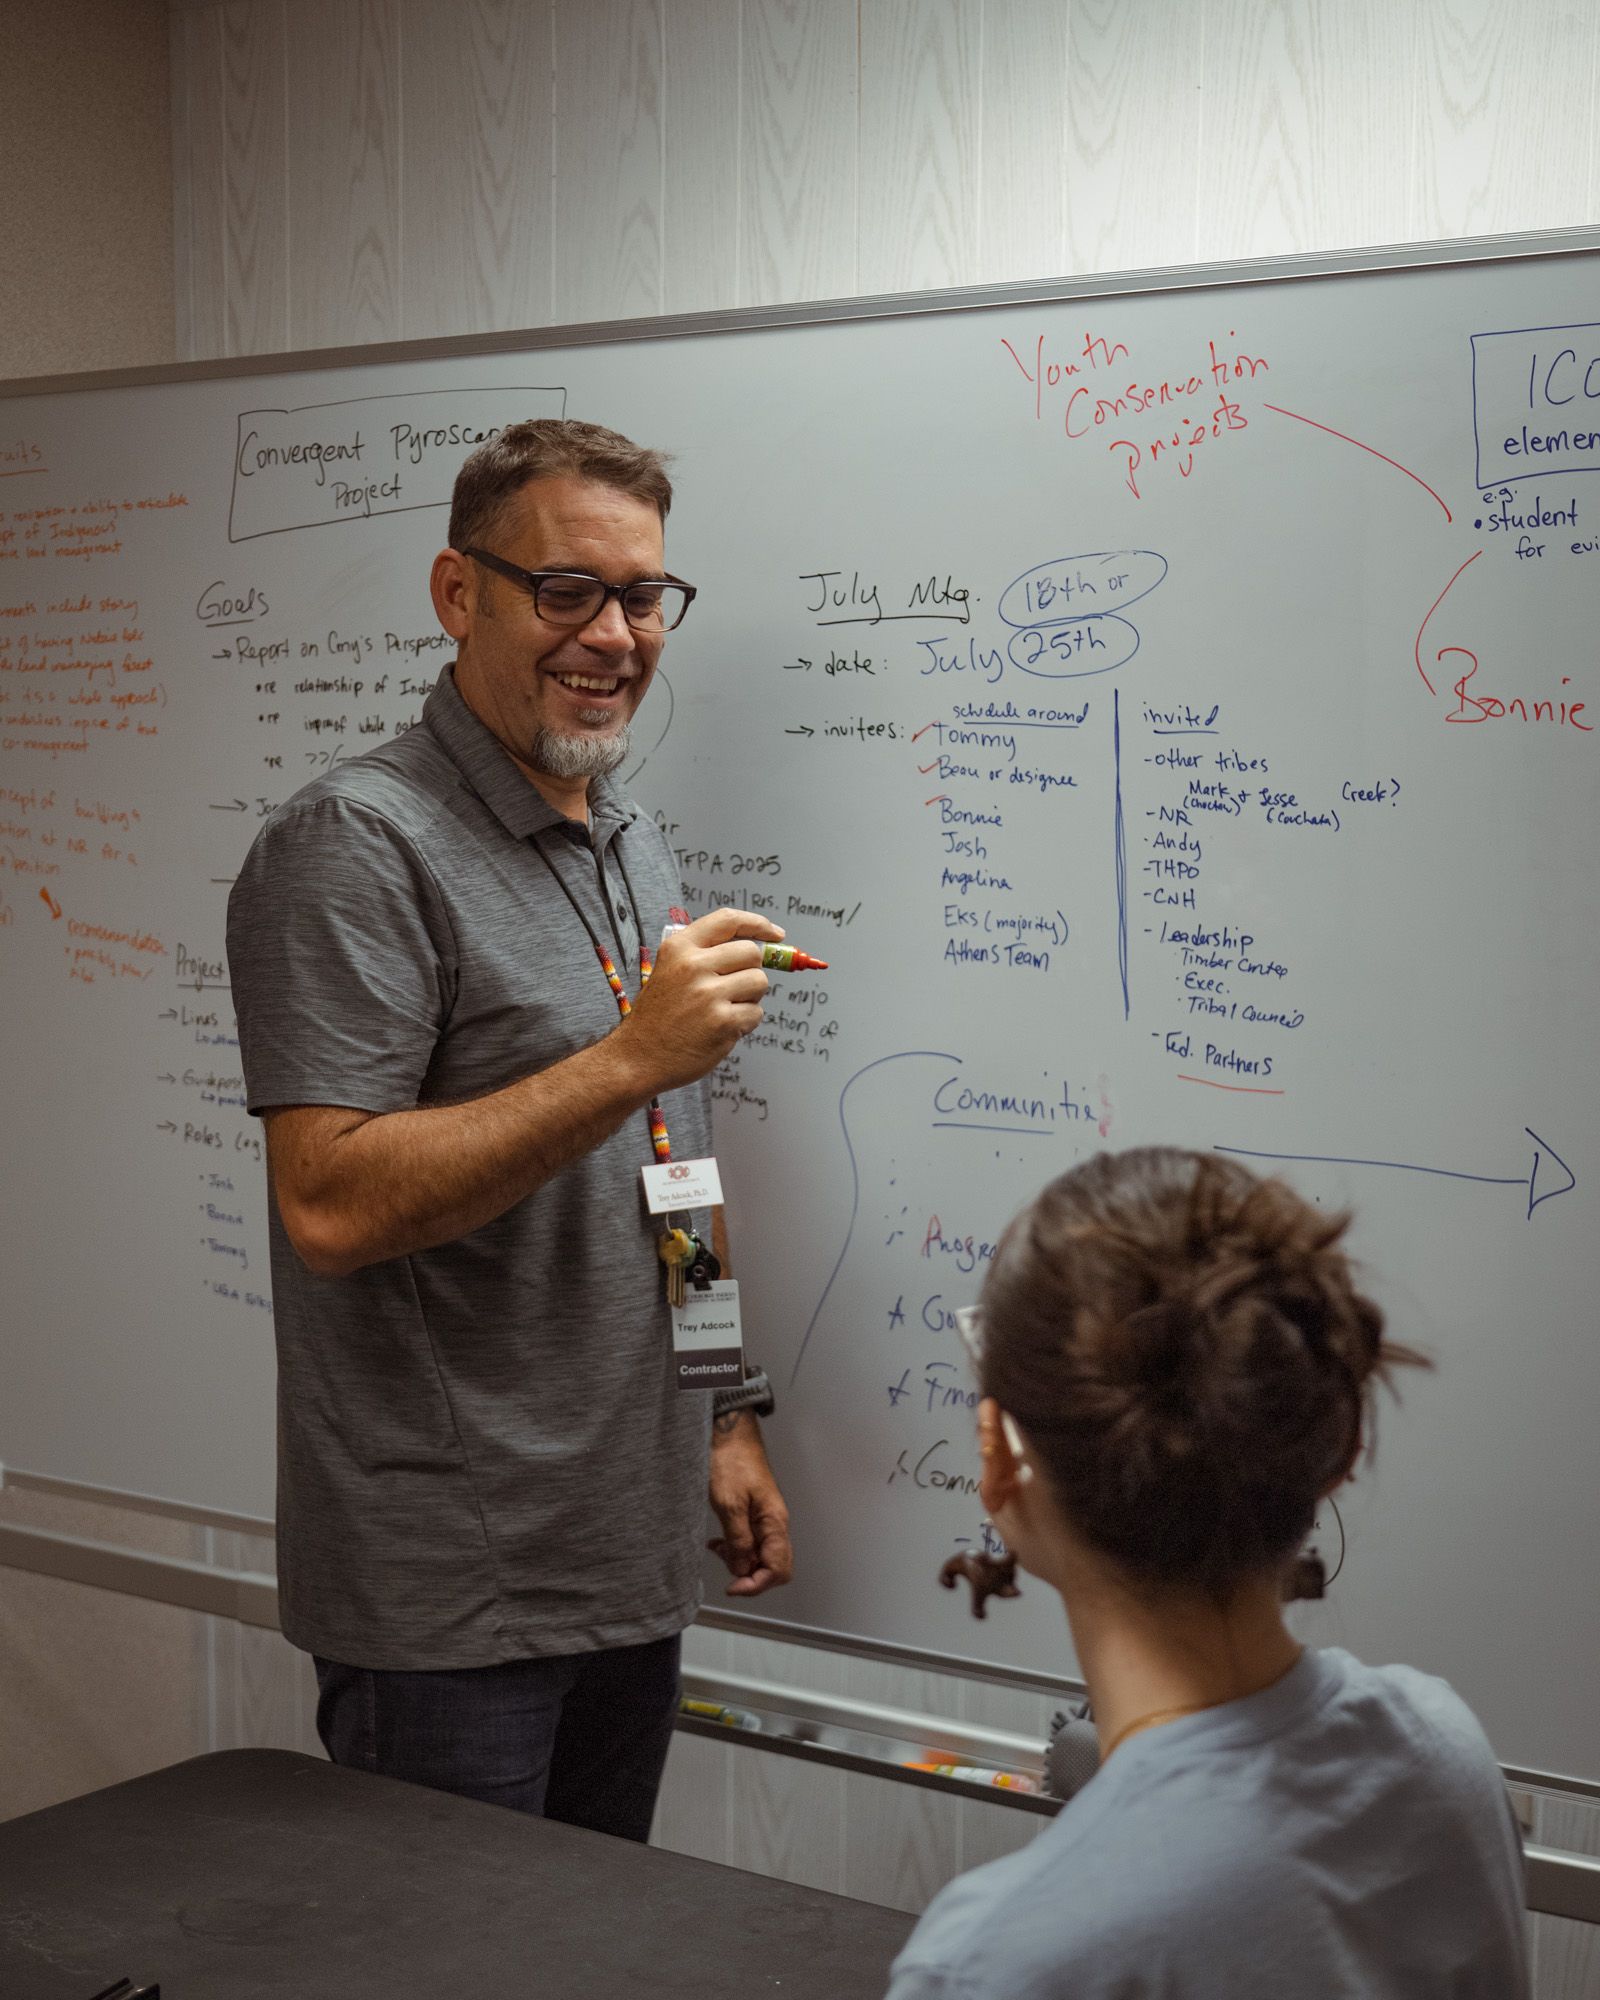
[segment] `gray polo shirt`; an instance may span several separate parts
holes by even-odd
[[[639,1170],[653,1158],[644,1112],[505,1214],[458,1241],[333,1279],[313,1276],[290,1248],[274,1202],[270,1221],[279,1382],[278,1540],[282,1629],[297,1646],[353,1666],[448,1670],[650,1641],[683,1628],[695,1615],[705,1506],[710,1397],[676,1388],[655,1223],[645,1210]],[[479,1097],[559,1061],[615,1029],[619,1013],[580,910],[636,993],[640,930],[653,948],[682,889],[664,835],[606,779],[591,784],[588,831],[553,809],[464,705],[446,668],[416,728],[315,780],[266,820],[229,899],[228,952],[250,1110],[297,1104],[345,1105],[382,1113]],[[710,1152],[709,1096],[698,1085],[662,1099],[675,1158]]]
[[[1341,1649],[1310,1650],[1270,1689],[1131,1736],[1028,1848],[959,1877],[931,1904],[893,1968],[890,2000],[1278,2000],[1528,2000],[1521,1851],[1505,1783],[1476,1719],[1445,1682],[1404,1667],[1368,1668]]]

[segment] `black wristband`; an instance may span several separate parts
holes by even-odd
[[[738,1386],[715,1390],[713,1397],[712,1413],[714,1419],[745,1410],[759,1417],[770,1416],[775,1408],[775,1399],[769,1379],[763,1370],[757,1367],[752,1369]]]

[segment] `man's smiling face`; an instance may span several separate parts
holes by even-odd
[[[570,810],[565,794],[584,795],[588,776],[622,761],[627,727],[654,675],[665,635],[632,631],[613,597],[586,626],[553,627],[539,618],[529,591],[465,557],[455,556],[450,570],[435,575],[436,604],[459,647],[455,679],[463,700],[554,803]],[[484,539],[486,549],[523,569],[583,571],[612,584],[662,577],[664,558],[662,522],[654,505],[609,486],[567,474],[532,480],[514,496],[501,523]]]

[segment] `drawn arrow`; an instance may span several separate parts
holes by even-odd
[[[209,802],[209,809],[213,810],[234,811],[242,812],[248,810],[247,802],[235,798],[233,801],[221,803]]]
[[[1443,511],[1448,522],[1454,519],[1446,502],[1428,482],[1399,461],[1354,437],[1316,420],[1264,401],[1263,407],[1275,413],[1291,418],[1354,446],[1392,466],[1429,493]]]
[[[797,728],[786,728],[784,733],[792,735],[802,735],[810,738],[815,732],[811,726],[802,725]]]
[[[41,887],[39,891],[40,898],[50,910],[53,920],[59,920],[62,915],[62,909],[46,887]]]
[[[803,657],[794,663],[784,663],[783,671],[809,671],[813,664],[811,660]]]
[[[1421,651],[1423,635],[1429,622],[1465,569],[1483,553],[1481,549],[1476,551],[1461,564],[1430,607],[1419,627],[1414,646],[1414,658],[1418,671],[1431,695],[1437,695],[1435,687],[1422,663]],[[1446,651],[1461,649],[1442,648],[1437,655],[1435,664],[1441,664]],[[1474,669],[1477,664],[1474,657]]]
[[[1324,1163],[1396,1169],[1498,1185],[1516,1186],[1526,1189],[1528,1218],[1545,1201],[1568,1192],[1577,1185],[1577,1176],[1551,1145],[1530,1128],[1523,1128],[1535,1147],[1529,1170],[1518,1176],[1491,1176],[1419,1164],[1377,1159],[1268,1152],[1223,1146],[1213,1148],[1218,1151],[1243,1157],[1305,1163]],[[1562,1177],[1559,1185],[1542,1185],[1558,1174]]]
[[[172,1121],[163,1121],[158,1124],[156,1129],[170,1133],[175,1133],[177,1129],[176,1123]]]

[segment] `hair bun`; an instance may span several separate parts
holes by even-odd
[[[1048,1187],[1008,1234],[985,1285],[984,1388],[1029,1431],[1057,1498],[1089,1540],[1140,1575],[1212,1589],[1288,1558],[1304,1539],[1322,1495],[1344,1476],[1358,1446],[1373,1375],[1409,1353],[1384,1346],[1379,1308],[1357,1291],[1341,1240],[1348,1218],[1323,1214],[1287,1187],[1216,1155],[1144,1149],[1094,1158]]]

